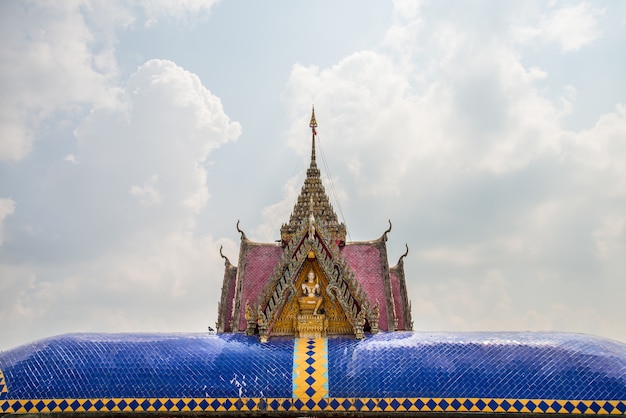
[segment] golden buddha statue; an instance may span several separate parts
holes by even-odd
[[[313,315],[317,315],[323,299],[320,295],[320,287],[315,272],[311,269],[307,275],[307,279],[301,286],[303,296],[299,298],[299,305],[301,313],[313,313]]]

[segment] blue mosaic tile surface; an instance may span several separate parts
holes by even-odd
[[[626,400],[626,345],[605,339],[577,334],[539,333],[406,333],[377,334],[359,342],[346,338],[330,338],[328,345],[330,397],[413,397],[541,399],[558,399],[577,400],[603,399]]]
[[[299,342],[291,338],[274,338],[262,345],[257,338],[236,334],[213,336],[202,334],[73,334],[43,340],[0,353],[0,414],[155,412],[167,414],[180,412],[225,413],[258,412],[293,415],[304,411],[322,415],[327,413],[428,412],[612,414],[626,415],[626,344],[584,335],[547,333],[404,333],[377,334],[360,341],[345,336]]]
[[[290,397],[292,390],[293,339],[273,339],[266,344],[259,344],[258,338],[235,334],[217,336],[204,334],[71,334],[39,341],[0,354],[0,364],[8,389],[4,396],[15,399],[134,397]]]

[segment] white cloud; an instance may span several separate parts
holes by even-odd
[[[212,6],[216,4],[219,0],[182,0],[174,2],[166,0],[150,0],[137,3],[146,11],[147,19],[145,24],[146,28],[152,26],[164,19],[173,20],[182,23],[189,23],[190,18],[195,19],[199,16],[204,16],[208,14]]]
[[[301,175],[293,177],[287,181],[284,187],[284,195],[282,200],[262,209],[262,222],[253,232],[255,233],[250,238],[260,242],[272,242],[277,239],[282,224],[288,222],[302,185],[304,179],[304,175]]]
[[[456,55],[444,48],[441,56],[432,59],[438,67],[438,77],[427,84],[413,84],[411,80],[421,76],[394,56],[368,51],[354,53],[330,68],[321,70],[315,67],[294,66],[285,96],[300,115],[305,115],[310,102],[314,102],[319,110],[321,123],[320,132],[327,126],[333,126],[333,136],[342,140],[330,143],[331,154],[342,155],[342,164],[348,167],[361,192],[379,195],[398,194],[400,190],[428,186],[421,184],[421,176],[407,176],[413,170],[432,170],[445,177],[449,171],[506,173],[524,168],[537,154],[557,149],[555,130],[562,112],[540,95],[533,83],[545,77],[545,73],[534,67],[524,68],[516,54],[502,45],[494,44],[487,47],[476,39],[467,41],[460,33],[452,36],[457,40]],[[292,126],[291,136],[295,144],[305,120],[301,117]],[[439,33],[433,33],[434,42],[449,42],[440,40]]]
[[[598,19],[604,15],[605,11],[601,9],[596,8],[585,2],[566,6],[553,11],[550,15],[541,17],[539,24],[517,28],[515,31],[517,38],[523,41],[531,41],[537,38],[556,43],[560,46],[561,50],[565,53],[575,51],[590,44],[601,35]]]
[[[218,251],[221,243],[231,252],[236,245],[230,241],[215,242],[211,237],[195,237],[191,234],[173,232],[159,235],[159,239],[142,241],[130,251],[108,251],[91,260],[65,266],[60,277],[55,266],[40,264],[34,267],[0,264],[0,302],[4,308],[0,312],[0,328],[6,335],[0,345],[0,349],[5,349],[30,340],[68,332],[203,332],[215,317],[224,265]]]
[[[93,328],[111,300],[121,300],[127,283],[154,281],[155,303],[180,296],[183,271],[192,282],[185,292],[205,283],[208,269],[218,269],[212,276],[222,279],[214,241],[208,235],[192,233],[197,213],[206,205],[209,195],[206,184],[207,173],[203,165],[210,151],[239,136],[241,127],[225,115],[220,100],[206,89],[197,77],[168,61],[147,61],[129,80],[120,80],[116,51],[119,30],[130,30],[140,8],[145,11],[144,18],[153,22],[165,19],[190,24],[205,14],[215,2],[178,2],[174,5],[156,1],[135,6],[113,1],[82,1],[70,3],[6,3],[1,6],[0,33],[4,41],[0,49],[0,58],[7,63],[0,70],[0,160],[24,161],[38,140],[51,136],[40,132],[41,125],[71,127],[88,114],[75,130],[79,147],[61,158],[70,163],[60,167],[52,163],[44,169],[49,175],[38,188],[38,203],[33,206],[31,195],[25,195],[21,217],[5,218],[14,212],[15,201],[0,198],[0,244],[8,232],[15,237],[16,247],[5,247],[0,255],[1,294],[11,298],[2,301],[1,322],[15,339],[2,341],[9,346],[37,335]],[[152,329],[158,320],[149,320],[159,310],[154,306],[116,330],[115,322],[124,317],[123,308],[115,309],[107,326],[112,331],[148,323]],[[172,324],[177,312],[159,320]],[[129,295],[141,294],[140,287],[130,288]],[[198,320],[207,321],[207,315],[196,315]],[[28,248],[27,252],[16,252],[15,248]],[[58,317],[61,323],[45,320]],[[20,332],[15,332],[15,324],[20,323]],[[38,158],[38,171],[44,162]]]
[[[0,60],[5,63],[0,69],[1,88],[0,105],[0,159],[18,161],[30,153],[39,125],[49,117],[61,115],[70,117],[84,109],[119,106],[121,90],[118,85],[118,65],[115,55],[118,30],[129,27],[135,21],[131,10],[126,4],[114,1],[85,1],[71,2],[51,2],[32,4],[20,2],[4,4],[0,19],[0,35],[3,41],[0,51]],[[152,25],[159,19],[168,18],[190,24],[199,16],[205,15],[216,2],[188,0],[180,2],[154,1],[140,3]]]
[[[140,215],[144,209],[130,207],[118,214],[119,225],[130,225],[138,215],[148,225],[160,216],[169,219],[172,225],[193,225],[195,215],[206,203],[209,195],[206,186],[206,172],[202,165],[211,151],[226,142],[235,140],[242,130],[239,124],[230,120],[223,110],[220,100],[209,92],[195,75],[188,72],[169,61],[151,60],[139,68],[129,81],[127,101],[123,111],[114,112],[107,110],[93,112],[76,131],[79,147],[76,158],[87,168],[98,167],[89,177],[93,183],[85,193],[95,200],[105,199],[110,202],[122,204],[129,195],[138,198],[141,207],[150,207],[149,214]],[[89,209],[95,212],[101,210],[96,206]]]
[[[421,1],[401,0],[393,0],[394,9],[394,13],[404,19],[413,20],[419,17]]]
[[[3,42],[0,48],[0,60],[11,65],[3,65],[0,71],[3,93],[0,97],[0,135],[2,139],[0,147],[0,160],[20,160],[30,152],[37,127],[46,118],[54,114],[73,110],[72,106],[80,105],[105,106],[115,106],[119,89],[115,86],[116,66],[112,52],[112,40],[105,37],[96,38],[97,32],[90,27],[84,14],[83,2],[63,3],[42,3],[33,8],[26,3],[4,4],[0,27]]]
[[[141,66],[129,80],[124,105],[118,109],[104,108],[93,110],[75,131],[79,144],[75,157],[78,164],[63,165],[63,170],[46,184],[50,201],[44,204],[47,218],[72,220],[36,228],[27,246],[38,247],[54,261],[36,260],[37,250],[26,256],[27,261],[18,263],[4,260],[2,268],[14,277],[7,285],[18,286],[17,276],[29,278],[19,288],[11,290],[10,321],[0,321],[0,328],[18,322],[32,333],[39,329],[37,322],[49,317],[64,318],[49,330],[41,330],[42,334],[95,329],[114,331],[135,330],[204,330],[217,305],[218,294],[210,289],[220,286],[224,274],[217,240],[195,228],[196,217],[208,200],[207,173],[203,164],[211,151],[240,136],[241,126],[226,115],[219,99],[204,87],[197,76],[169,61],[153,60]],[[0,200],[0,211],[4,217],[13,211],[13,201]],[[56,231],[56,239],[50,240],[51,227]]]
[[[158,179],[158,175],[153,175],[141,186],[135,185],[131,186],[130,194],[138,198],[143,205],[148,206],[152,206],[161,203],[162,197],[158,190],[158,184],[157,186]]]

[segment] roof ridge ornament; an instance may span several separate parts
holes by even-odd
[[[405,243],[406,250],[404,254],[402,254],[400,258],[398,263],[402,262],[403,259],[407,256],[409,252],[409,248],[407,243]]]
[[[388,219],[389,226],[388,228],[379,239],[383,241],[384,242],[386,242],[388,238],[387,239],[387,235],[391,232],[392,228],[392,224],[390,219]]]
[[[241,234],[241,240],[248,240],[248,239],[245,233],[241,230],[239,226],[240,220],[237,220],[236,227],[237,231]]]
[[[219,253],[221,257],[225,260],[225,267],[232,266],[232,265],[228,257],[223,254],[223,245],[220,245]]]

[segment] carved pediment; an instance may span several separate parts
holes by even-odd
[[[364,326],[368,323],[372,332],[377,332],[377,310],[373,309],[362,288],[345,260],[339,252],[336,241],[328,241],[323,238],[327,233],[324,224],[315,222],[315,228],[311,228],[310,222],[301,223],[296,235],[299,239],[292,240],[287,244],[281,260],[274,270],[265,288],[258,298],[253,311],[257,312],[257,329],[262,340],[266,340],[270,335],[298,335],[297,322],[298,315],[302,313],[298,298],[302,296],[301,288],[309,271],[313,271],[317,278],[321,300],[321,310],[316,314],[325,315],[324,332],[330,334],[352,334],[359,338],[363,337]],[[249,326],[248,333],[253,333],[254,321],[248,321]],[[312,317],[308,324],[313,324],[319,322]]]

